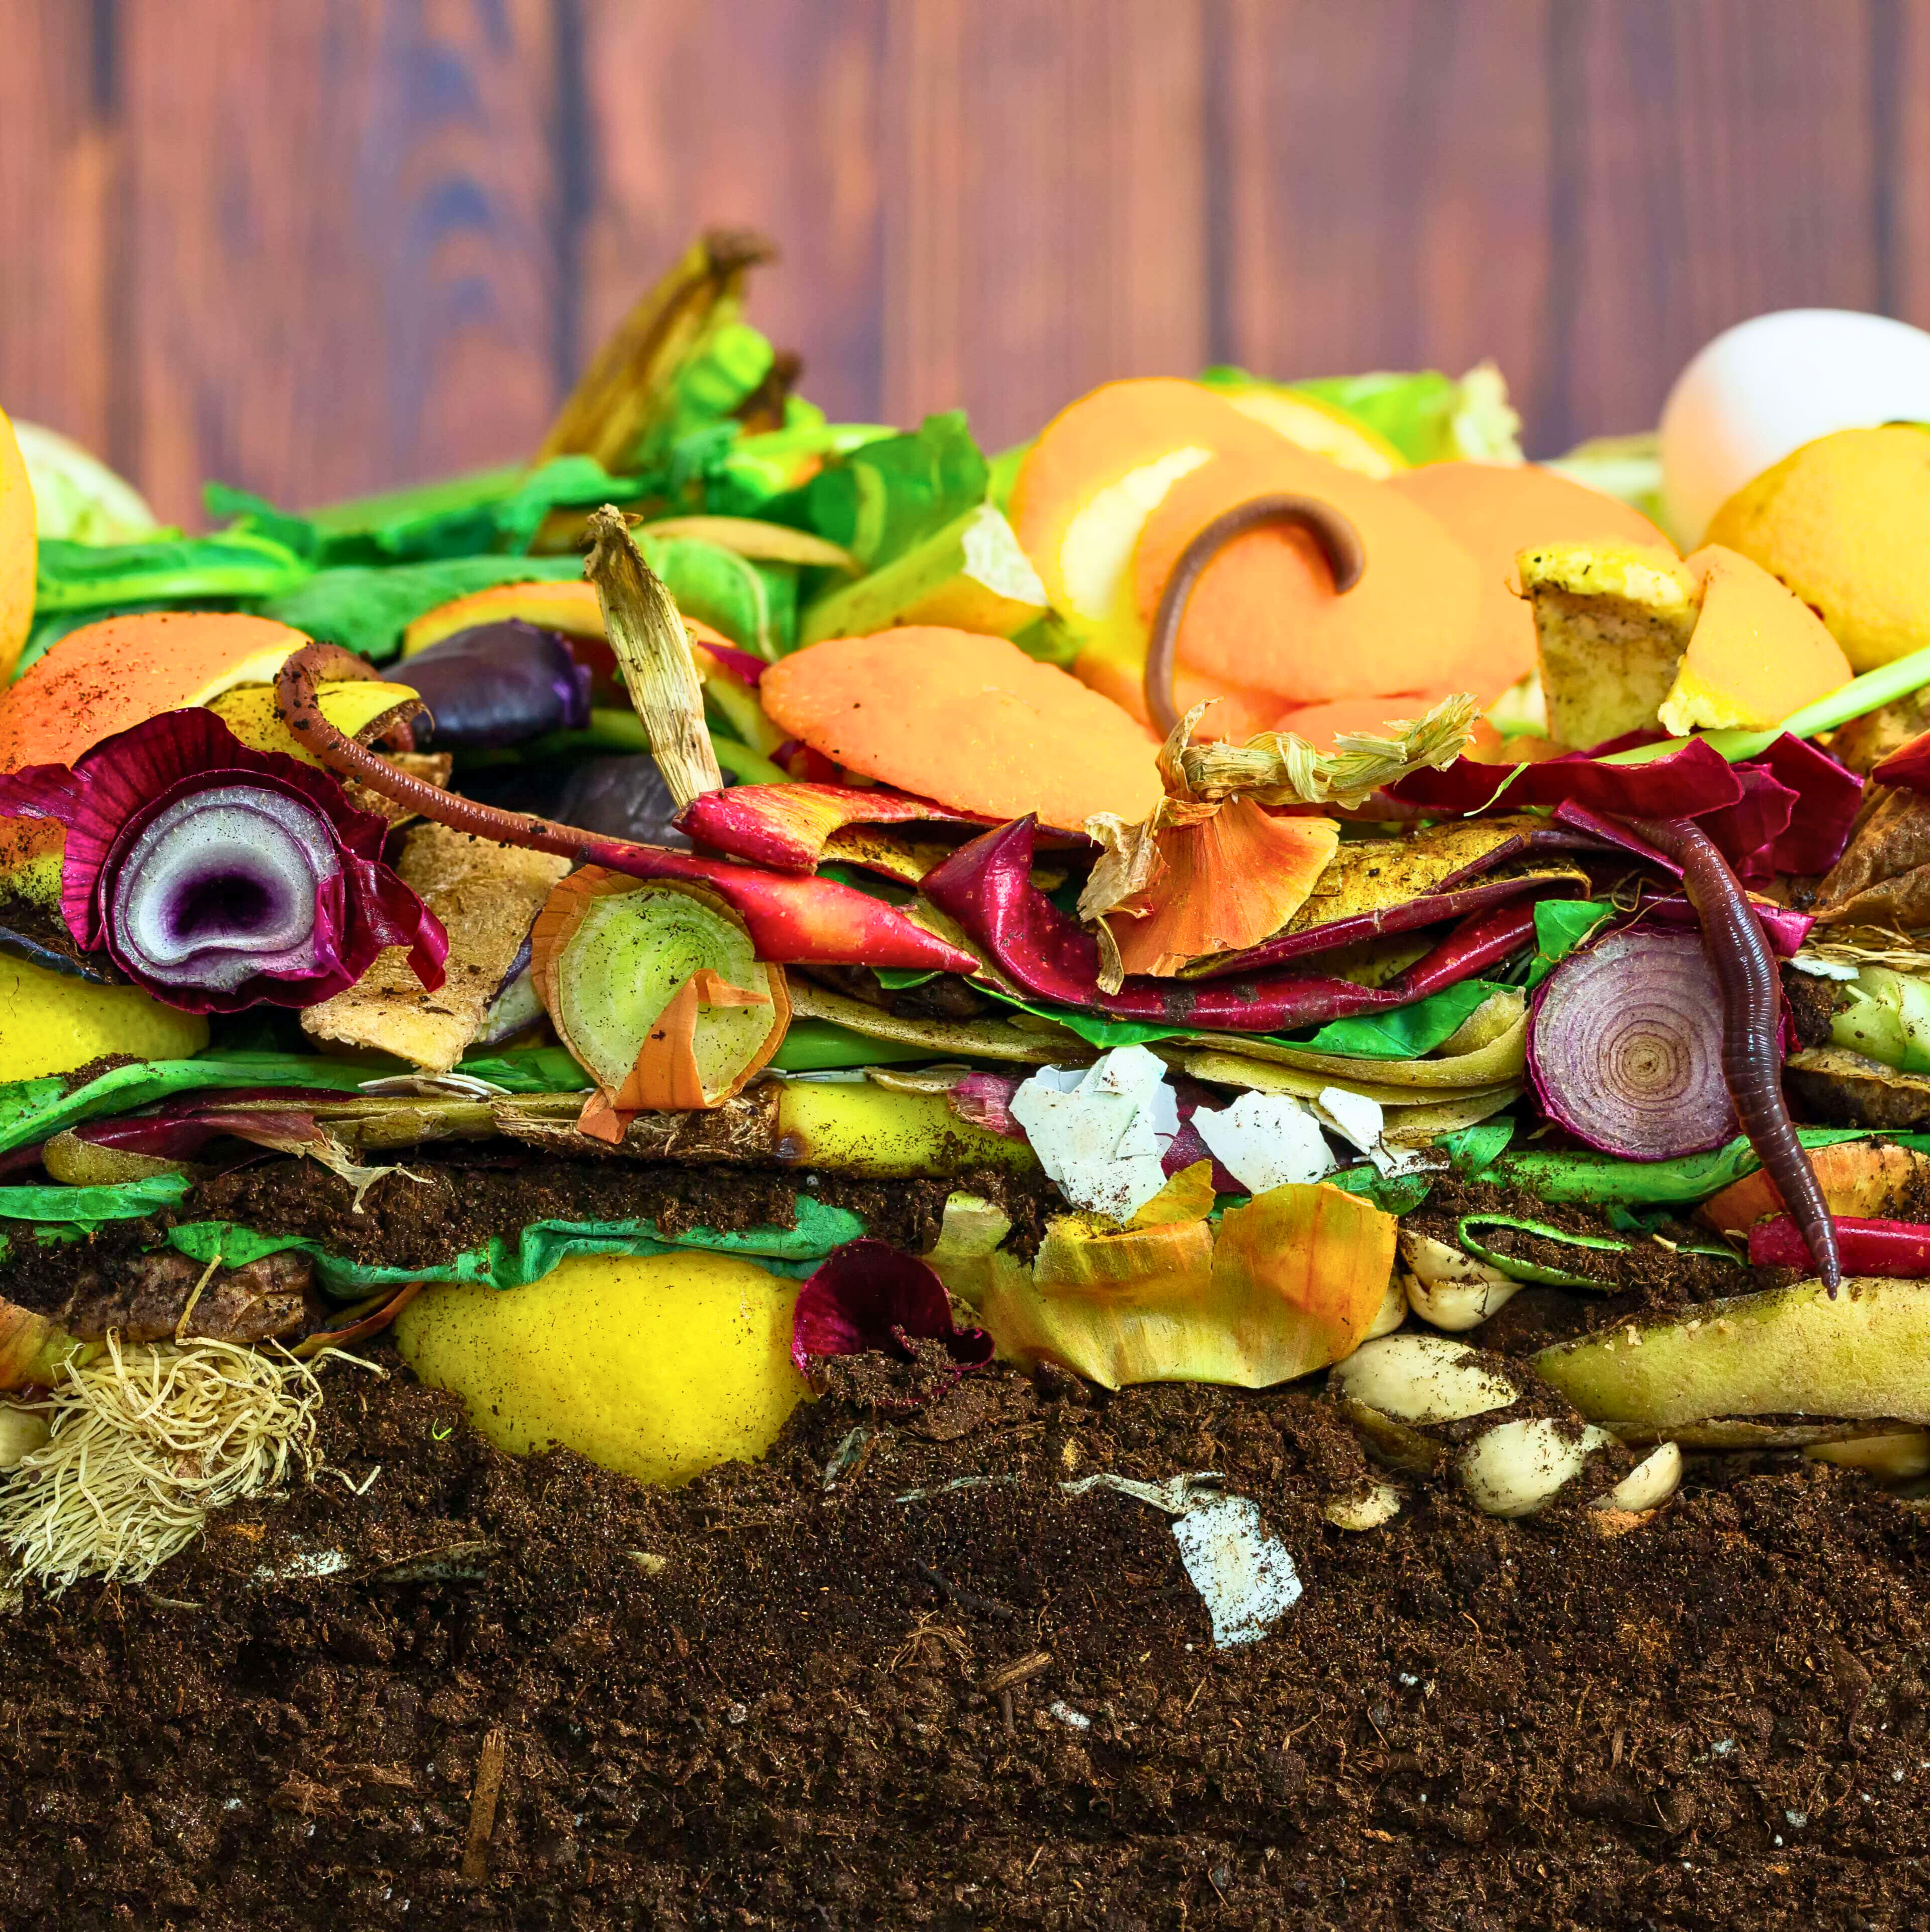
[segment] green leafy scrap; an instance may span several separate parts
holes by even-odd
[[[250,531],[235,530],[203,538],[173,536],[125,544],[97,545],[46,538],[38,545],[34,605],[37,614],[109,610],[139,602],[277,596],[291,590],[310,575],[311,563],[286,545]]]
[[[381,664],[397,656],[405,628],[414,619],[447,602],[499,584],[530,580],[562,581],[580,576],[581,561],[574,556],[557,557],[473,556],[391,568],[348,566],[320,571],[292,592],[264,600],[256,607],[261,614],[289,625],[322,641],[337,644]]]

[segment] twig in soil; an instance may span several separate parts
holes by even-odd
[[[1051,1652],[1041,1649],[990,1672],[981,1682],[981,1688],[988,1693],[1005,1693],[1048,1668],[1054,1660]]]
[[[1019,1613],[1011,1607],[950,1582],[931,1567],[921,1562],[916,1565],[919,1575],[947,1602],[968,1611],[1010,1623],[1020,1621]]]
[[[480,1882],[487,1876],[489,1851],[505,1766],[505,1738],[502,1726],[491,1727],[481,1746],[473,1790],[466,1847],[460,1875],[465,1882]]]

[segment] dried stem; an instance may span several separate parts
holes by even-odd
[[[703,692],[685,628],[667,590],[644,562],[619,510],[608,504],[592,513],[586,527],[592,541],[584,574],[597,589],[610,643],[634,706],[644,724],[653,757],[679,810],[702,793],[723,789],[722,776],[704,719]]]

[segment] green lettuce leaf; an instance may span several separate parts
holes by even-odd
[[[1708,1153],[1650,1162],[1633,1162],[1592,1153],[1526,1151],[1502,1156],[1485,1178],[1521,1186],[1545,1200],[1601,1204],[1692,1204],[1707,1198],[1759,1168],[1760,1162],[1746,1140],[1740,1138]],[[1863,1139],[1878,1140],[1920,1151],[1930,1152],[1930,1135],[1912,1133],[1872,1134],[1868,1129],[1804,1129],[1797,1130],[1805,1148],[1824,1147]]]
[[[309,562],[284,545],[250,532],[238,530],[207,537],[167,536],[127,544],[91,544],[47,538],[38,545],[34,607],[37,614],[80,610],[104,611],[139,602],[277,596],[295,588],[311,574]]]
[[[985,500],[990,468],[970,434],[963,411],[928,416],[918,431],[868,442],[831,462],[807,485],[804,494],[809,528],[853,553],[868,570],[877,568]]]
[[[1410,1005],[1328,1024],[1311,1034],[1255,1036],[1275,1045],[1371,1060],[1407,1059],[1427,1054],[1445,1041],[1485,999],[1502,988],[1492,982],[1464,982]],[[1201,1030],[1186,1024],[1133,1022],[1030,1000],[987,985],[977,990],[1065,1028],[1090,1045],[1103,1050],[1192,1036]]]
[[[0,1154],[37,1143],[82,1121],[127,1113],[179,1094],[202,1090],[285,1087],[353,1092],[382,1070],[372,1065],[301,1055],[232,1052],[187,1060],[133,1062],[114,1068],[76,1088],[55,1076],[0,1085]]]
[[[323,568],[431,562],[494,554],[526,554],[553,509],[592,508],[607,502],[629,500],[640,487],[637,478],[612,476],[592,457],[561,456],[530,470],[498,471],[415,494],[371,500],[361,517],[341,526],[329,527],[321,512],[307,518],[283,511],[259,497],[216,482],[205,486],[203,500],[211,515],[235,518],[237,528],[274,540]]]

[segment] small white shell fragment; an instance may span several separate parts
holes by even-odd
[[[1476,1328],[1497,1311],[1519,1291],[1521,1284],[1497,1274],[1494,1280],[1428,1283],[1416,1275],[1403,1276],[1407,1301],[1414,1313],[1434,1328],[1455,1334]]]
[[[1338,1165],[1312,1112],[1294,1096],[1248,1090],[1220,1110],[1201,1108],[1193,1115],[1193,1124],[1210,1152],[1250,1192],[1257,1195],[1281,1185],[1317,1182]]]
[[[1179,1130],[1177,1097],[1165,1079],[1164,1064],[1142,1046],[1114,1049],[1087,1069],[1044,1067],[1020,1084],[1010,1104],[1011,1115],[1023,1129],[1046,1174],[1075,1206],[1125,1222],[1166,1184],[1161,1158]]]
[[[1440,1336],[1404,1332],[1368,1341],[1330,1370],[1329,1386],[1341,1394],[1407,1423],[1438,1423],[1463,1419],[1509,1406],[1518,1393],[1511,1380],[1481,1364],[1473,1348]]]
[[[1380,1308],[1369,1327],[1367,1339],[1374,1339],[1392,1333],[1401,1328],[1408,1312],[1409,1304],[1404,1277],[1398,1269],[1391,1272],[1388,1286]]]
[[[1608,1493],[1594,1501],[1592,1508],[1638,1514],[1658,1508],[1673,1495],[1680,1484],[1685,1464],[1680,1447],[1672,1442],[1662,1444],[1643,1460]]]
[[[11,1404],[0,1405],[0,1471],[16,1468],[25,1457],[42,1447],[50,1439],[51,1430],[46,1418],[37,1410]]]
[[[1187,1574],[1209,1610],[1215,1646],[1227,1648],[1257,1641],[1299,1600],[1304,1589],[1290,1552],[1282,1543],[1265,1531],[1257,1504],[1245,1497],[1227,1496],[1200,1503],[1174,1520],[1170,1527]]]
[[[1365,1494],[1331,1498],[1322,1506],[1322,1514],[1328,1523],[1348,1532],[1367,1532],[1382,1526],[1398,1515],[1402,1505],[1400,1493],[1390,1483],[1375,1480]]]
[[[1477,1507],[1490,1515],[1512,1519],[1530,1515],[1542,1509],[1585,1468],[1589,1456],[1613,1440],[1608,1432],[1593,1425],[1580,1426],[1547,1418],[1529,1418],[1500,1424],[1485,1431],[1464,1451],[1458,1466],[1463,1485]]]
[[[1385,1112],[1380,1102],[1335,1085],[1322,1089],[1314,1105],[1316,1113],[1339,1135],[1365,1154],[1383,1178],[1428,1168],[1437,1164],[1419,1150],[1389,1148],[1384,1142]]]

